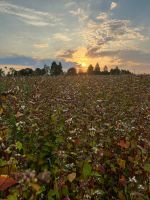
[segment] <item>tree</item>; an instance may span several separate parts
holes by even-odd
[[[94,69],[94,74],[96,75],[100,75],[100,67],[98,63],[97,63]]]
[[[44,66],[44,70],[46,75],[50,75],[50,67],[49,66],[45,64]]]
[[[104,66],[102,74],[104,75],[108,75],[109,74],[108,69],[108,67],[106,66]]]
[[[29,68],[25,68],[27,69],[23,69],[19,70],[17,74],[20,76],[29,76],[33,75],[33,70]]]
[[[121,74],[125,75],[132,74],[129,70],[123,70],[122,68],[121,73]]]
[[[57,63],[54,61],[51,66],[50,71],[51,76],[56,76],[64,74],[63,73],[62,66],[61,62],[59,62],[58,66]]]
[[[113,75],[120,75],[121,74],[121,70],[117,67],[115,68],[110,70],[110,74]]]
[[[87,70],[87,74],[92,75],[94,73],[94,69],[92,65],[90,64]]]
[[[8,76],[16,76],[17,74],[17,72],[13,67],[9,69],[11,70],[8,72]]]
[[[77,75],[77,72],[76,68],[70,68],[69,70],[68,68],[67,75]]]
[[[63,69],[61,62],[59,62],[58,68],[58,70],[59,68],[58,73],[61,73],[58,75],[63,75],[64,74]]]
[[[35,75],[41,76],[46,74],[46,69],[44,68],[40,69],[42,68],[36,68],[34,72]]]

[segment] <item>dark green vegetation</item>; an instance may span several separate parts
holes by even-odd
[[[79,67],[78,70],[74,67],[68,69],[67,72],[64,71],[62,65],[60,61],[58,65],[55,61],[53,62],[52,62],[51,66],[44,65],[44,67],[42,68],[37,68],[34,70],[30,68],[27,68],[19,70],[18,71],[11,67],[8,73],[5,73],[1,68],[0,71],[0,77],[4,77],[5,76],[9,77],[13,77],[32,76],[58,76],[63,75],[74,76],[78,74],[81,75],[87,75],[85,74],[92,75],[126,75],[133,74],[128,70],[120,69],[117,67],[114,68],[109,71],[107,66],[104,67],[102,71],[101,69],[98,63],[97,63],[95,67],[94,67],[91,65],[88,67],[86,72],[83,72],[82,67]],[[5,71],[7,68],[8,67],[5,67]]]
[[[0,173],[0,199],[14,200],[18,199],[33,200],[40,199],[47,200],[106,200],[116,199],[123,200],[148,200],[150,192],[149,180],[150,166],[149,160],[150,152],[150,145],[149,141],[150,133],[150,77],[126,76],[83,76],[67,77],[64,76],[60,77],[52,77],[0,78]]]

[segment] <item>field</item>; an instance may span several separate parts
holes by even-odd
[[[42,200],[103,200],[107,199],[130,200],[148,200],[150,192],[150,181],[149,177],[150,169],[150,92],[150,77],[146,76],[83,76],[67,77],[63,76],[54,78],[50,77],[4,78],[0,78],[0,175],[0,199],[16,200],[17,199],[34,200],[38,199]]]

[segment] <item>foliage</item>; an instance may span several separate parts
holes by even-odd
[[[9,72],[5,75],[4,71],[1,68],[0,71],[0,77],[6,76],[9,77],[13,77],[20,76],[18,77],[29,76],[56,76],[63,75],[65,74],[63,70],[63,68],[61,63],[60,61],[58,65],[54,60],[51,65],[51,67],[45,64],[43,68],[34,68],[36,69],[27,68],[19,70],[18,71],[13,68],[10,68]],[[90,64],[85,73],[81,67],[78,70],[74,67],[69,68],[67,72],[65,73],[68,75],[86,75],[84,74],[91,75],[126,75],[133,74],[128,70],[120,69],[117,67],[113,69],[110,69],[110,71],[108,71],[108,67],[106,66],[105,65],[102,72],[98,63],[97,63],[95,67],[95,68]]]
[[[67,72],[67,75],[77,75],[77,71],[76,68],[69,68]]]
[[[62,65],[61,63],[57,64],[56,62],[53,62],[51,66],[50,72],[51,76],[55,76],[62,75],[63,74]]]
[[[149,178],[150,168],[149,158],[150,152],[149,136],[150,124],[150,80],[149,76],[77,76],[43,77],[22,77],[2,78],[1,81],[6,88],[0,93],[0,195],[0,199],[39,200],[100,200],[107,199],[130,200],[148,200],[150,192]]]
[[[100,75],[101,74],[100,69],[100,67],[98,63],[97,63],[94,69],[94,74],[96,75]]]
[[[87,74],[92,75],[94,72],[94,67],[91,65],[90,64],[87,70]]]

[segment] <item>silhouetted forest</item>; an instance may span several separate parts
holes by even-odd
[[[95,67],[94,66],[90,64],[86,72],[83,72],[81,68],[78,70],[74,67],[70,68],[66,71],[64,71],[61,62],[58,63],[58,65],[56,61],[52,62],[51,66],[46,65],[45,64],[43,68],[37,68],[35,69],[27,68],[19,70],[15,70],[14,68],[10,68],[9,72],[7,73],[4,72],[4,70],[0,69],[0,75],[1,77],[6,76],[10,77],[11,76],[41,76],[46,75],[53,76],[66,75],[71,76],[87,74],[88,75],[119,75],[132,74],[129,70],[121,69],[118,67],[113,68],[109,70],[107,66],[103,66],[105,67],[101,70],[101,68],[98,63],[97,63]]]

